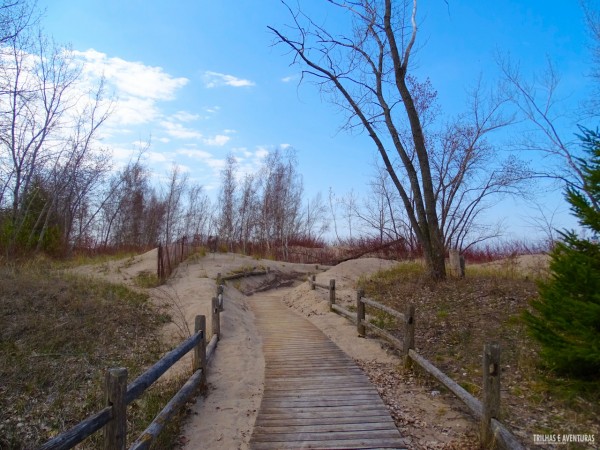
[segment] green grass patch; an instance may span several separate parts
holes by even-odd
[[[156,273],[147,271],[142,271],[137,274],[133,280],[135,285],[139,287],[146,288],[152,288],[160,286],[161,282]]]

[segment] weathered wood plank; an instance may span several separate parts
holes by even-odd
[[[250,443],[250,449],[322,448],[404,448],[404,443],[377,391],[369,382],[365,375],[350,358],[313,325],[287,308],[280,302],[272,298],[255,296],[253,305],[259,329],[263,338],[263,349],[265,357],[265,390]]]
[[[385,415],[376,415],[370,416],[361,415],[357,416],[328,417],[326,423],[330,425],[337,425],[335,424],[346,425],[361,426],[372,423],[377,424],[384,424],[388,426],[395,426],[394,423],[390,417]],[[255,422],[255,427],[289,427],[309,425],[321,425],[324,423],[323,419],[318,417],[294,418],[267,418],[264,415]]]
[[[286,412],[279,409],[270,411],[268,410],[262,410],[258,416],[256,421],[264,419],[269,420],[281,420],[310,419],[326,418],[330,419],[337,418],[343,418],[348,419],[352,418],[389,417],[389,414],[387,410],[379,409],[366,410],[346,409],[334,409],[315,411],[314,409],[310,409],[304,412],[295,411],[291,412]]]
[[[261,434],[253,435],[255,442],[295,442],[318,441],[346,440],[355,439],[393,439],[399,436],[397,430],[368,430],[341,432],[313,432],[301,433],[303,432],[289,433]]]
[[[307,433],[326,432],[330,433],[335,432],[354,432],[380,430],[390,430],[390,422],[339,423],[328,423],[326,424],[318,423],[314,424],[276,425],[255,425],[254,431],[257,433],[266,433],[270,434],[283,433]]]
[[[293,442],[289,443],[283,442],[256,442],[250,447],[255,450],[272,450],[295,449],[301,448],[306,449],[327,449],[332,450],[363,449],[381,449],[385,448],[402,450],[406,448],[402,439],[399,443],[397,439],[358,439],[354,440],[322,441],[301,442],[303,443]]]
[[[265,399],[264,405],[264,409],[274,409],[278,408],[283,409],[316,408],[350,407],[357,408],[370,407],[374,406],[377,407],[381,406],[373,398],[357,400],[353,400],[349,398],[344,399],[339,397],[334,399],[330,398],[320,399],[310,399],[306,400],[300,399]]]

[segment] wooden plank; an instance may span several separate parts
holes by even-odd
[[[258,433],[268,433],[270,434],[285,433],[327,432],[329,433],[338,432],[355,432],[362,431],[385,430],[389,430],[390,426],[389,422],[339,423],[328,423],[327,424],[317,423],[317,424],[287,425],[261,425],[255,426],[254,430]]]
[[[307,408],[340,407],[353,406],[360,407],[373,405],[374,400],[373,398],[361,399],[355,399],[353,396],[345,398],[337,399],[316,399],[312,400],[296,399],[292,400],[278,399],[264,399],[262,406],[266,409],[279,407],[280,408]]]
[[[361,396],[362,395],[368,395],[369,397],[378,398],[379,396],[371,389],[363,388],[362,390],[360,387],[353,389],[343,389],[332,391],[317,389],[307,390],[295,392],[291,392],[287,390],[283,390],[275,391],[269,390],[264,393],[263,398],[281,398],[285,397],[298,398],[309,398],[313,397],[324,398],[324,397],[331,398],[346,396],[350,393]]]
[[[346,419],[355,418],[371,418],[375,417],[379,418],[384,417],[389,417],[388,411],[383,409],[361,410],[351,409],[353,410],[343,409],[327,410],[323,409],[316,411],[313,409],[303,412],[294,411],[292,417],[290,412],[283,412],[279,409],[271,411],[261,410],[257,418],[257,421],[262,419],[269,420],[282,420],[287,419],[291,420],[300,419],[326,419],[342,418]]]
[[[375,430],[339,432],[308,432],[304,433],[300,432],[293,433],[257,434],[254,438],[254,442],[294,442],[343,440],[371,438],[372,439],[390,439],[399,438],[398,430],[391,430]]]
[[[334,442],[330,441],[315,441],[298,443],[296,442],[289,443],[281,442],[257,442],[251,444],[251,449],[256,450],[271,450],[296,449],[300,448],[307,449],[328,449],[332,450],[363,449],[381,449],[385,448],[394,449],[407,449],[403,440],[391,439],[357,439],[355,440],[339,440]]]
[[[323,418],[305,417],[307,418],[284,418],[267,418],[263,417],[257,419],[255,423],[255,427],[289,427],[307,425],[320,425],[324,423]],[[358,416],[331,417],[327,418],[326,423],[332,425],[338,424],[357,425],[365,425],[370,423],[385,424],[389,427],[395,426],[394,423],[389,416],[383,415],[379,415],[369,416],[362,415]]]
[[[378,393],[352,359],[345,354],[318,329],[275,299],[255,296],[253,304],[258,326],[263,338],[263,348],[265,359],[265,389],[250,443],[250,449],[319,448],[404,448],[404,442]]]

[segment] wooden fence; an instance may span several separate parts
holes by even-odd
[[[196,248],[195,242],[190,242],[187,237],[184,236],[173,243],[164,245],[159,244],[158,248],[157,263],[157,276],[160,281],[163,282],[169,277],[181,262],[182,262],[194,252]]]
[[[498,420],[500,409],[500,346],[496,343],[488,343],[483,346],[483,402],[477,399],[426,359],[415,351],[415,309],[413,305],[407,306],[405,313],[401,313],[364,296],[363,290],[357,291],[356,302],[356,312],[354,313],[336,304],[336,293],[335,280],[331,279],[328,285],[318,284],[313,274],[309,279],[311,289],[319,288],[329,290],[329,309],[347,318],[356,324],[359,336],[365,337],[367,328],[371,331],[385,339],[401,351],[407,365],[415,363],[435,378],[459,398],[480,421],[481,440],[485,446],[494,446],[499,445],[508,450],[518,450],[525,449],[512,433],[502,424]],[[385,312],[396,318],[403,327],[401,340],[365,319],[365,306],[369,306]]]
[[[217,296],[213,298],[211,308],[212,336],[210,342],[206,344],[206,319],[204,315],[196,316],[194,334],[164,356],[155,364],[127,386],[127,368],[114,368],[107,370],[105,377],[105,398],[106,406],[100,411],[90,416],[69,430],[53,438],[40,447],[39,450],[63,450],[70,449],[99,430],[104,429],[104,448],[112,450],[124,450],[126,446],[127,424],[127,406],[139,397],[170,368],[186,354],[193,350],[192,374],[188,380],[131,446],[129,450],[149,449],[167,423],[181,407],[190,400],[199,387],[203,387],[206,383],[207,365],[215,351],[220,335],[220,313],[223,309],[223,285],[217,285]]]

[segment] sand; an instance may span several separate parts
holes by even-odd
[[[237,288],[251,290],[260,287],[261,279],[231,281],[225,291],[225,309],[221,316],[221,339],[208,368],[208,387],[206,395],[199,397],[189,408],[179,441],[184,450],[209,449],[247,449],[263,393],[264,363],[260,335],[256,327],[253,314],[248,305],[249,298],[239,292]],[[164,286],[147,290],[154,302],[169,313],[174,321],[163,329],[164,338],[174,346],[191,332],[196,314],[207,315],[207,328],[211,330],[210,317],[210,304],[216,288],[215,280],[219,272],[224,275],[241,268],[267,267],[281,275],[306,277],[310,273],[317,273],[317,282],[326,285],[330,279],[336,279],[336,291],[341,303],[354,303],[355,289],[358,278],[392,266],[397,263],[375,258],[363,258],[346,262],[331,268],[254,259],[234,254],[210,254],[204,257],[194,257],[182,264]],[[388,371],[394,371],[401,360],[376,338],[357,339],[356,327],[347,320],[329,311],[327,290],[311,290],[307,282],[296,282],[297,286],[277,289],[268,295],[279,295],[284,302],[311,321],[357,362],[385,367]],[[422,438],[431,440],[435,430],[424,425],[429,420],[441,420],[440,411],[452,411],[452,406],[440,396],[433,398],[425,388],[410,383],[399,385],[396,381],[393,388],[401,391],[398,401],[415,403],[404,407],[408,420],[415,421],[422,431]],[[132,285],[139,272],[154,272],[156,265],[156,250],[143,255],[98,266],[79,268],[77,271]],[[459,434],[473,426],[469,419],[452,413],[452,425]],[[189,370],[191,363],[189,359],[183,361],[169,374]],[[443,448],[434,446],[422,447],[418,448]],[[422,417],[413,418],[416,413]]]

